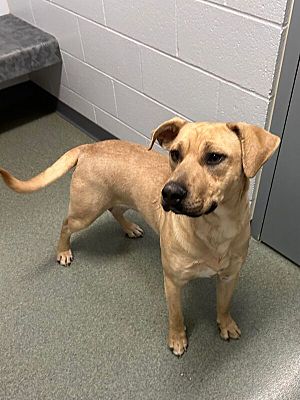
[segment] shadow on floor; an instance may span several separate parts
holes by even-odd
[[[49,95],[31,81],[29,81],[1,90],[0,91],[0,111],[1,117],[0,130],[0,134],[31,122],[41,117],[54,112],[56,108],[57,102],[51,95]]]

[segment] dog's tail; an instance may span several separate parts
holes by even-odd
[[[62,156],[53,164],[47,169],[36,176],[26,181],[21,181],[16,178],[6,170],[0,168],[0,174],[8,187],[17,192],[22,193],[28,193],[36,191],[41,189],[47,186],[61,177],[69,171],[73,167],[77,164],[78,159],[82,145],[72,149],[67,152]]]

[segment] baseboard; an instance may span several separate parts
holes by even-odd
[[[57,102],[57,106],[56,110],[58,113],[60,115],[69,122],[78,128],[90,137],[98,141],[102,140],[106,140],[117,139],[116,137],[92,121],[82,115],[64,103],[59,100]]]

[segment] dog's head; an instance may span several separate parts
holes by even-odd
[[[269,159],[280,143],[280,138],[256,126],[243,123],[190,123],[180,118],[174,118],[161,125],[153,131],[150,150],[157,139],[161,146],[169,151],[169,160],[172,173],[162,191],[162,205],[165,211],[171,211],[192,217],[196,217],[213,212],[218,205],[230,199],[235,193],[239,193],[245,185],[245,180],[254,176],[265,162]]]

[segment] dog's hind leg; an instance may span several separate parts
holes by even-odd
[[[66,218],[65,218],[62,225],[60,237],[57,249],[57,262],[64,266],[66,266],[70,265],[73,260],[73,257],[72,252],[70,248],[70,239],[73,232],[72,231],[69,225],[69,221],[68,217]]]
[[[73,260],[73,255],[70,246],[70,239],[72,234],[86,228],[96,220],[102,213],[108,209],[108,204],[109,198],[104,190],[100,193],[79,183],[76,180],[71,186],[71,192],[68,216],[63,222],[59,241],[57,249],[57,260],[61,265],[66,266],[70,265]]]
[[[57,262],[64,266],[69,266],[73,260],[73,255],[70,246],[70,239],[72,234],[88,227],[102,212],[98,212],[100,213],[87,215],[85,217],[74,214],[69,216],[65,218],[62,225],[60,237],[57,249]]]
[[[140,226],[136,224],[124,217],[124,214],[128,208],[121,206],[116,206],[112,208],[111,207],[110,211],[114,217],[120,224],[123,230],[128,237],[133,238],[138,238],[143,236],[143,230]]]

